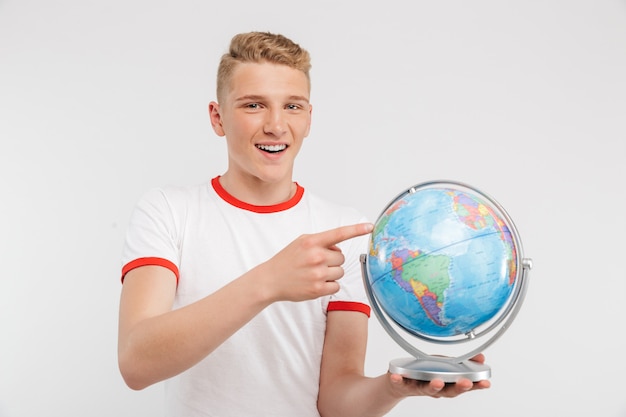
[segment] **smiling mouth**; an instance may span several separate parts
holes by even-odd
[[[277,145],[255,145],[257,148],[263,151],[270,153],[276,153],[284,151],[287,147],[288,146],[284,144],[281,144]]]

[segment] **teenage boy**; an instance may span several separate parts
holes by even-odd
[[[217,101],[209,104],[210,119],[215,133],[227,141],[228,165],[226,172],[199,186],[167,187],[150,191],[139,201],[132,215],[123,252],[122,287],[119,323],[119,367],[128,386],[137,390],[165,380],[167,416],[227,416],[318,417],[383,416],[406,396],[453,397],[467,391],[489,387],[489,382],[464,380],[446,385],[442,381],[418,382],[387,373],[374,378],[364,376],[369,308],[362,283],[359,256],[365,250],[372,227],[357,211],[325,201],[306,190],[292,178],[294,161],[311,126],[309,53],[283,35],[255,32],[236,35],[218,67]]]

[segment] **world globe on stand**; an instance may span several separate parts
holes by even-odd
[[[440,378],[447,382],[454,382],[462,377],[478,380],[491,377],[490,367],[468,360],[500,337],[518,312],[526,291],[527,274],[531,266],[530,259],[523,258],[521,241],[510,217],[495,200],[474,188],[462,183],[451,181],[436,181],[419,184],[404,191],[389,203],[377,220],[370,238],[368,253],[361,256],[364,282],[374,312],[385,329],[397,343],[413,356],[391,361],[390,370],[410,378],[428,380]],[[489,335],[488,339],[478,346],[451,357],[425,353],[398,333],[398,329],[423,342],[438,345],[458,345],[470,341],[474,342]]]

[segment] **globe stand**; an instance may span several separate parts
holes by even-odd
[[[491,368],[487,365],[474,362],[470,360],[459,362],[452,360],[440,360],[407,358],[401,358],[390,361],[389,370],[392,373],[401,375],[406,378],[424,381],[431,381],[434,379],[439,379],[446,383],[452,383],[456,382],[460,379],[465,378],[475,382],[491,378]]]

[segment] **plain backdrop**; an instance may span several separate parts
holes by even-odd
[[[0,0],[0,259],[3,271],[0,292],[0,417],[56,415],[105,417],[162,416],[162,385],[135,392],[125,387],[116,365],[117,314],[120,289],[120,254],[129,213],[141,194],[155,185],[201,183],[226,170],[225,145],[211,130],[206,108],[214,93],[216,67],[232,36],[241,31],[264,30],[286,34],[309,50],[313,58],[313,127],[300,155],[295,179],[309,190],[359,209],[374,220],[391,199],[411,185],[440,178],[462,181],[489,193],[505,207],[520,232],[526,256],[533,259],[529,290],[520,314],[504,336],[484,352],[493,371],[492,389],[449,400],[410,398],[396,407],[389,416],[626,416],[625,320],[626,316],[626,194],[626,2],[622,0],[330,1],[304,2],[271,0],[234,2],[129,0]],[[366,371],[371,377],[386,371],[390,359],[407,355],[386,335],[373,315]]]

